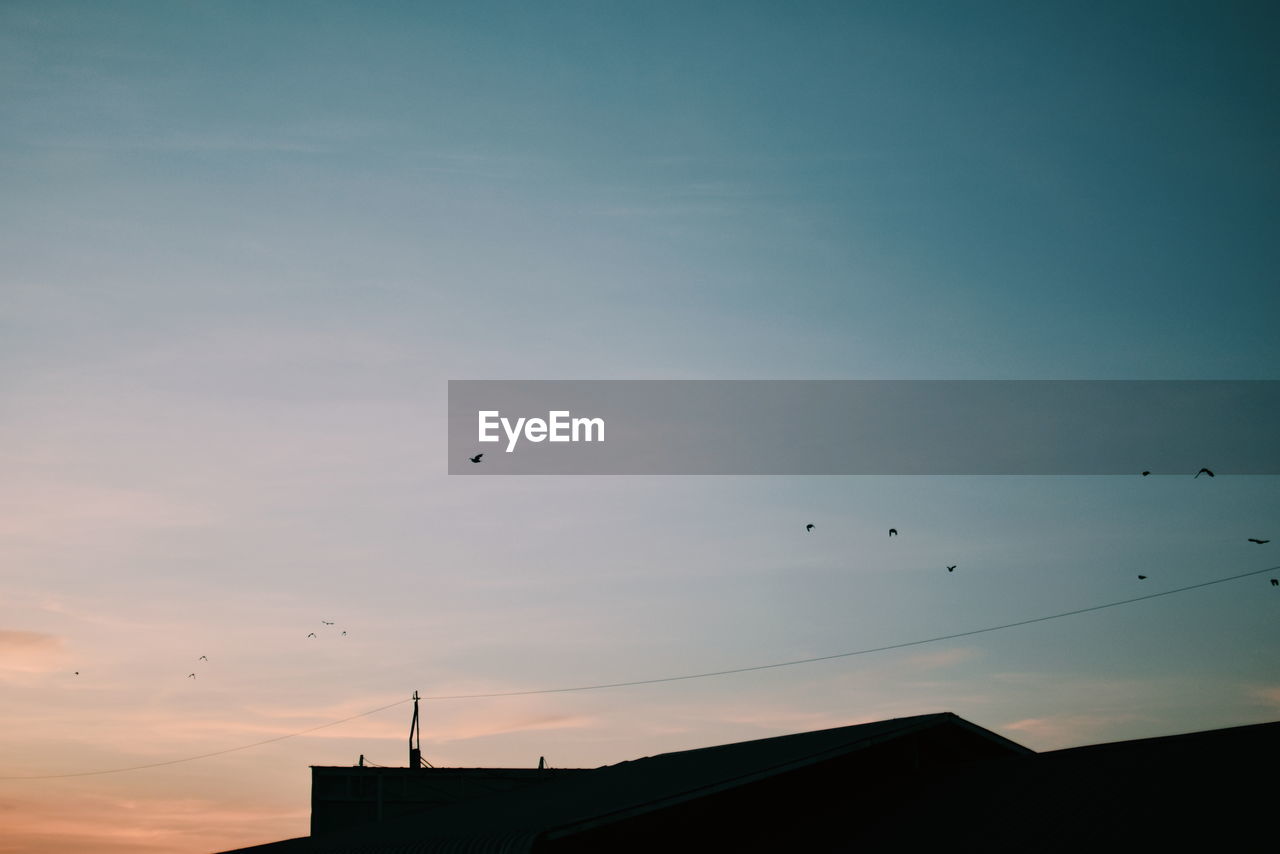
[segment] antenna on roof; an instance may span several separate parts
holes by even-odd
[[[413,697],[414,705],[409,740],[409,768],[434,767],[422,758],[420,744],[419,693],[415,690]]]

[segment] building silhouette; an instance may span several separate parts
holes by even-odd
[[[1037,753],[948,712],[668,753],[593,769],[313,768],[312,836],[236,850],[258,854],[485,854],[672,851],[825,852],[909,850],[1056,851],[1163,847],[1252,850],[1273,833],[1274,809],[1268,774],[1280,757],[1280,722]]]

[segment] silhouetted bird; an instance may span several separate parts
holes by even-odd
[[[190,673],[188,676],[188,678],[196,679],[196,674],[194,673]]]
[[[334,625],[335,623],[331,621],[326,621],[322,620],[322,624],[327,625]]]
[[[1202,474],[1206,474],[1211,478],[1215,476],[1213,471],[1212,471],[1207,468],[1201,468],[1198,472],[1193,479],[1198,478]]]
[[[1270,582],[1272,586],[1280,586],[1280,579],[1271,578]],[[77,674],[78,676],[78,671]]]
[[[890,537],[898,535],[898,532],[896,528],[890,528],[889,531],[889,535]]]
[[[313,632],[307,635],[307,637],[311,638],[315,638],[316,636],[317,635]]]
[[[1144,580],[1148,577],[1139,573],[1138,578],[1140,580]]]
[[[347,636],[348,633],[346,631],[342,631],[341,636]]]
[[[1248,541],[1252,543],[1259,544],[1266,544],[1271,541],[1268,539],[1263,539],[1249,538]]]
[[[203,655],[201,656],[200,656],[198,660],[203,660],[207,662],[208,661],[207,656]]]
[[[956,569],[956,565],[949,565],[946,567],[949,573]]]
[[[481,458],[483,457],[483,452],[469,458],[471,462],[477,464],[481,462]]]
[[[75,671],[74,674],[75,675],[80,675],[79,671]],[[1272,583],[1274,584],[1276,583],[1274,579],[1273,579]]]
[[[810,523],[806,525],[806,531],[809,532],[813,530],[815,526],[814,524]]]
[[[1143,477],[1149,476],[1152,473],[1148,470],[1141,473]]]

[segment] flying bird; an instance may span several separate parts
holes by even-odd
[[[1249,542],[1257,544],[1266,544],[1271,541],[1268,539],[1264,539],[1248,538]]]
[[[1148,470],[1146,470],[1141,473],[1143,477],[1149,476],[1152,473]]]
[[[196,679],[196,674],[194,673],[190,673],[187,678]]]
[[[810,523],[806,525],[806,531],[808,532],[812,531],[815,527],[815,525],[811,523]]]
[[[322,624],[327,625],[334,625],[334,622],[330,621],[326,621],[322,620]]]
[[[945,568],[947,568],[948,572],[953,572],[956,568],[957,565],[949,565]]]
[[[348,633],[346,631],[342,631],[341,635],[343,636],[347,636]]]
[[[200,656],[198,660],[203,660],[207,662],[208,661],[207,656],[203,655],[201,656]]]
[[[478,454],[469,458],[473,464],[477,464],[481,462],[481,458],[483,457],[484,453],[478,453]]]
[[[314,634],[316,633],[312,632],[307,635],[307,637],[312,638],[318,637]]]
[[[1139,573],[1138,578],[1140,580],[1144,580],[1148,577]]]
[[[889,534],[888,534],[890,537],[898,535],[898,532],[896,528],[890,528],[889,530]]]
[[[1198,478],[1202,474],[1207,474],[1211,479],[1215,476],[1213,471],[1207,468],[1201,468],[1198,472],[1193,479]]]

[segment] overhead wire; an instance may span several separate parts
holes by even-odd
[[[1279,565],[1241,574],[1123,600],[982,628],[859,650],[780,662],[675,676],[580,686],[504,692],[427,696],[421,699],[435,701],[489,698],[572,692],[635,686],[704,678],[779,668],[901,649],[936,642],[961,638],[1097,611],[1188,591],[1280,569]]]
[[[1159,598],[1280,570],[1280,564],[1230,576],[1130,598],[987,627],[840,653],[743,667],[655,678],[564,687],[481,693],[423,696],[421,700],[440,701],[495,698],[576,692],[684,681],[794,666],[895,650],[972,636],[1069,617]],[[290,739],[381,712],[412,701],[414,697],[408,697],[377,708],[287,734],[243,745],[177,759],[118,768],[60,774],[0,776],[0,780],[31,780],[94,776],[135,771],[184,763],[224,755]]]

